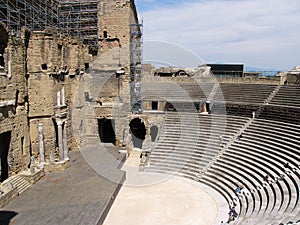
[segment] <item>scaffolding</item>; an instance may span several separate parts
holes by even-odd
[[[96,55],[98,50],[98,0],[80,0],[76,1],[61,1],[59,9],[59,16],[60,20],[59,29],[62,34],[66,34],[73,37],[76,37],[82,40],[84,44],[89,45],[90,51],[93,55]]]
[[[141,113],[143,110],[143,106],[141,94],[142,86],[142,75],[143,71],[142,62],[142,45],[143,41],[142,36],[143,23],[139,23],[131,24],[130,25],[130,82],[130,92],[131,110],[132,112]]]
[[[0,21],[4,23],[11,32],[20,32],[21,27],[25,26],[33,31],[43,31],[47,28],[52,27],[56,27],[61,34],[64,34],[81,39],[83,43],[89,45],[91,54],[97,54],[98,46],[98,0],[79,0],[75,1],[61,0],[0,0]]]
[[[55,0],[0,0],[0,21],[4,23],[8,28],[12,32],[16,32],[18,33],[23,26],[27,27],[34,31],[39,31],[44,30],[49,27],[56,27],[59,22],[58,9],[59,1]]]

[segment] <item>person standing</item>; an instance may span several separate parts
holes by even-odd
[[[219,136],[219,140],[220,146],[221,146],[223,142],[223,136],[221,135]]]

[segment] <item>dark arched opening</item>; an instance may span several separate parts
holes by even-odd
[[[7,47],[8,41],[8,33],[4,26],[0,22],[0,73],[6,72],[5,71],[5,48]]]
[[[158,134],[158,127],[155,125],[151,126],[150,128],[151,142],[155,142],[156,138]]]
[[[103,36],[104,38],[108,38],[108,32],[107,31],[103,31]]]
[[[98,119],[98,130],[101,142],[104,143],[110,143],[115,144],[116,142],[115,129],[114,131],[115,124],[115,120],[111,119],[104,118],[102,119]]]
[[[8,132],[0,134],[0,155],[1,161],[0,159],[1,165],[1,175],[0,182],[2,182],[6,179],[8,178],[8,161],[7,156],[8,158],[8,153],[10,145],[11,136],[11,132]]]
[[[174,111],[175,113],[176,109],[172,103],[168,102],[166,102],[165,105],[165,111]]]
[[[146,134],[146,130],[144,122],[139,118],[134,118],[136,119],[131,120],[130,124],[129,124],[132,137],[133,147],[142,149],[142,146],[145,139]]]

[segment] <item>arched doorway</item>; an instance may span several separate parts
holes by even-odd
[[[98,119],[98,130],[101,142],[104,143],[110,143],[115,144],[116,142],[116,137],[114,127],[115,129],[115,121],[114,119],[110,119],[105,118],[101,119]]]
[[[134,148],[138,148],[142,149],[143,143],[145,139],[146,134],[146,130],[144,122],[139,118],[132,119],[129,125],[130,126],[130,130],[132,137],[133,146]]]
[[[0,134],[0,156],[1,168],[0,166],[1,172],[0,170],[1,174],[0,181],[1,182],[8,178],[8,160],[7,160],[11,137],[11,132],[8,132]]]
[[[158,127],[155,125],[151,126],[150,128],[151,142],[155,142],[156,138],[158,134]]]

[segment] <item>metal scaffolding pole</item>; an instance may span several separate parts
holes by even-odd
[[[34,31],[42,31],[49,27],[56,27],[60,33],[79,38],[86,44],[90,46],[90,51],[95,54],[97,54],[98,48],[98,0],[79,0],[75,1],[61,0],[0,0],[0,21],[4,23],[8,27],[11,32],[20,32],[21,27],[25,26]]]
[[[20,31],[21,27],[25,26],[35,31],[38,30],[43,30],[49,27],[56,27],[59,22],[58,15],[58,0],[0,0],[0,21],[4,23],[10,30],[16,32]]]
[[[90,52],[93,54],[97,54],[98,48],[98,0],[81,0],[76,2],[72,1],[62,1],[60,7],[60,23],[61,21],[60,32],[63,33],[68,34],[68,35],[80,38],[84,44],[90,45]]]
[[[132,112],[141,113],[143,110],[143,105],[141,97],[142,83],[141,81],[142,77],[143,70],[142,65],[142,45],[143,41],[142,36],[142,32],[143,24],[138,22],[139,23],[134,24],[130,24],[130,76],[131,84],[130,82],[131,110]]]

